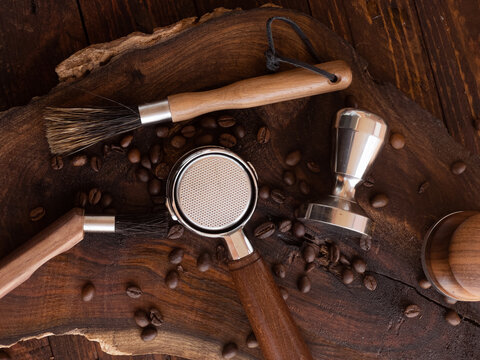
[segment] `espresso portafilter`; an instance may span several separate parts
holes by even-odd
[[[363,236],[371,236],[372,222],[355,200],[355,190],[365,180],[365,176],[371,167],[384,144],[388,129],[383,119],[376,115],[366,111],[350,108],[346,108],[337,112],[334,124],[334,139],[333,170],[335,174],[335,183],[332,193],[316,202],[305,203],[299,210],[298,218],[306,222],[317,222],[348,230]]]

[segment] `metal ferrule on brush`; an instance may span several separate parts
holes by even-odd
[[[169,122],[173,119],[170,111],[170,107],[167,99],[164,100],[138,106],[139,113],[141,122],[144,125],[155,123],[164,122]]]
[[[115,216],[84,216],[84,224],[83,226],[84,232],[94,232],[111,233],[115,233]]]

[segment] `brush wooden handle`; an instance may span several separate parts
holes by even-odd
[[[9,255],[0,260],[0,299],[24,282],[41,266],[54,257],[70,249],[84,238],[83,226],[84,222],[84,210],[79,208],[74,208],[28,241]]]
[[[338,79],[334,84],[325,77],[305,69],[298,69],[242,80],[224,87],[209,91],[184,93],[169,96],[168,101],[173,122],[178,122],[190,119],[211,112],[220,110],[249,108],[289,100],[345,89],[349,86],[352,80],[351,68],[343,61],[334,61],[316,65],[320,68],[336,75]]]
[[[229,263],[229,268],[241,301],[260,346],[265,360],[314,360],[297,326],[292,318],[288,308],[275,283],[270,270],[265,264],[257,252],[255,252],[245,257]]]

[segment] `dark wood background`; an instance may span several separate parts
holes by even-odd
[[[473,153],[478,153],[478,135],[474,125],[480,114],[479,86],[480,72],[478,39],[480,31],[478,3],[474,1],[362,1],[354,2],[335,0],[322,1],[318,0],[302,1],[285,0],[276,3],[286,8],[296,9],[311,15],[324,23],[353,45],[357,52],[368,61],[370,73],[378,80],[391,82],[421,106],[443,121],[451,135]],[[10,1],[0,3],[0,109],[4,110],[14,106],[25,104],[33,97],[47,93],[56,83],[55,66],[74,52],[90,44],[112,40],[135,31],[151,32],[155,27],[167,25],[185,17],[201,15],[219,6],[230,8],[239,6],[246,9],[262,5],[262,1],[132,1],[118,2],[114,1],[68,0],[62,2],[42,1]],[[10,350],[12,357],[22,359],[47,359],[52,356],[58,359],[104,359],[117,358],[103,353],[98,346],[80,337],[67,336],[47,338],[20,343]],[[165,359],[161,355],[124,358]]]

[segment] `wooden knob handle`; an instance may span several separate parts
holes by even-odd
[[[184,121],[211,112],[220,110],[249,108],[289,100],[345,89],[349,86],[352,80],[351,68],[343,61],[333,61],[317,65],[320,68],[336,75],[338,80],[334,83],[330,82],[327,78],[306,69],[298,69],[242,80],[219,89],[208,91],[176,94],[168,97],[168,101],[173,122]]]
[[[74,208],[24,244],[6,257],[0,260],[0,299],[24,282],[42,265],[55,256],[68,250],[82,240],[84,235],[83,226],[84,220],[83,209]]]
[[[275,283],[271,273],[257,252],[246,257],[228,264],[240,298],[264,356],[265,360],[314,360],[299,330],[291,316],[290,312]]]

